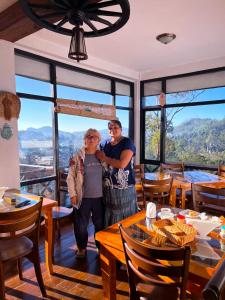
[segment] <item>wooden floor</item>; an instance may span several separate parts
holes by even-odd
[[[6,271],[6,299],[27,299],[31,300],[40,299],[79,299],[77,300],[90,299],[94,300],[103,299],[101,275],[99,265],[99,259],[97,254],[93,236],[93,233],[89,238],[87,257],[84,259],[77,259],[75,253],[76,245],[72,225],[63,225],[61,239],[55,243],[55,255],[54,274],[52,277],[47,273],[44,262],[44,250],[43,241],[41,242],[40,249],[42,264],[41,264],[44,282],[47,290],[48,298],[43,298],[38,287],[33,267],[27,260],[23,263],[24,275],[24,280],[22,281],[19,279],[15,265],[8,265]],[[129,298],[126,272],[119,268],[118,275],[119,280],[117,283],[117,299],[124,300]],[[90,232],[94,232],[92,226],[90,226]]]

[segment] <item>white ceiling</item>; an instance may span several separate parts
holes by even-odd
[[[149,71],[194,63],[201,61],[225,57],[225,40],[224,36],[225,18],[225,0],[129,0],[131,8],[131,15],[127,24],[120,30],[112,34],[102,37],[86,39],[86,46],[89,57],[93,57],[140,72],[144,72]],[[53,42],[61,46],[69,47],[70,38],[44,29],[18,42],[26,45],[26,40],[31,45],[32,41],[32,37]],[[175,33],[177,37],[172,43],[165,45],[160,43],[154,38],[159,34],[167,32]],[[16,1],[0,0],[0,11],[3,4]]]

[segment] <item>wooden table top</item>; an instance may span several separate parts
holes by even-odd
[[[209,183],[211,187],[216,187],[216,188],[222,185],[223,186],[225,182],[225,178],[211,173],[200,171],[185,171],[183,172],[168,172],[170,173],[163,172],[145,173],[145,178],[148,179],[155,180],[168,178],[168,176],[172,176],[173,178],[173,188],[180,188],[186,191],[191,190],[192,183]]]
[[[225,257],[225,250],[221,244],[220,245],[219,229],[215,229],[210,235],[209,240],[203,240],[197,239],[193,242],[189,244],[192,250],[192,253],[190,265],[190,272],[204,278],[209,279]],[[121,221],[124,227],[129,228],[131,235],[138,240],[149,243],[151,236],[150,232],[151,230],[151,222],[156,219],[146,219],[145,215],[145,211],[142,211],[128,218]],[[104,230],[97,233],[95,238],[101,243],[119,260],[125,264],[125,260],[122,243],[118,227],[118,223],[117,223],[109,227]],[[172,212],[177,213],[179,209],[175,208],[171,208]],[[175,247],[177,246],[170,243],[166,246],[171,247]]]
[[[24,209],[31,205],[35,204],[40,198],[40,197],[36,195],[26,194],[17,194],[13,193],[8,195],[7,196],[0,200],[0,214],[6,212],[21,209],[19,210]],[[43,198],[42,209],[43,210],[50,208],[51,208],[57,205],[57,201],[51,199],[45,198]],[[30,204],[20,208],[15,208],[15,205],[11,205],[11,197],[15,197],[16,199],[16,204],[18,204],[26,200],[31,200],[31,202]]]
[[[146,172],[145,174],[145,178],[148,179],[154,180],[165,179],[171,176],[176,180],[180,181],[184,183],[189,183],[208,182],[213,182],[224,181],[225,183],[225,178],[219,176],[211,173],[200,171],[186,171],[182,172]]]

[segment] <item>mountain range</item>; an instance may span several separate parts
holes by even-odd
[[[49,126],[43,126],[45,127],[35,128],[30,127],[25,130],[20,130],[19,133],[19,140],[23,147],[25,147],[29,148],[29,144],[31,146],[33,141],[34,142],[38,142],[37,141],[41,142],[48,141],[51,143],[53,134],[53,128]],[[83,138],[84,134],[87,131],[81,131],[69,132],[59,130],[59,141],[61,146],[68,146],[72,144],[76,144],[78,146],[82,145]],[[103,140],[109,137],[107,128],[103,130],[99,130],[100,133]],[[126,137],[128,134],[128,130],[127,128],[123,128],[123,133]]]

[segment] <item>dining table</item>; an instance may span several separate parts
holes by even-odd
[[[51,199],[45,198],[43,198],[42,207],[42,211],[45,221],[44,225],[45,227],[45,261],[46,267],[49,273],[53,275],[52,247],[53,247],[52,241],[53,243],[53,224],[52,211],[53,207],[57,205],[57,201]],[[14,210],[22,209],[27,206],[24,206],[20,208],[15,208],[15,204],[18,204],[27,200],[30,200],[30,203],[27,205],[31,205],[40,200],[40,196],[30,194],[18,193],[13,193],[9,195],[7,195],[1,200],[0,201],[0,222],[4,222],[5,221],[1,221],[1,214],[2,214],[7,211],[8,212]],[[12,199],[15,199],[15,201],[12,206]]]
[[[218,188],[222,188],[225,187],[225,178],[208,172],[197,170],[192,170],[194,171],[175,172],[171,171],[165,172],[148,172],[144,173],[144,177],[147,179],[156,180],[168,178],[168,176],[172,176],[173,178],[173,182],[171,190],[170,199],[170,205],[174,207],[176,206],[176,203],[177,189],[180,189],[181,207],[182,209],[186,209],[185,208],[186,193],[192,189],[192,184],[195,183],[207,185],[207,184],[212,187]]]
[[[118,225],[120,222],[124,227],[128,229],[132,237],[142,242],[147,243],[151,240],[151,235],[152,229],[151,224],[157,219],[152,219],[146,218],[146,211],[143,210],[101,231],[96,233],[95,239],[100,242],[100,256],[104,299],[108,299],[112,300],[116,299],[116,277],[117,261],[125,265],[125,256],[119,230]],[[191,258],[189,268],[189,276],[193,276],[200,279],[206,283],[225,258],[225,246],[221,242],[218,228],[216,228],[204,239],[196,239],[191,243],[187,244],[191,247]],[[171,206],[171,211],[176,215],[182,210]],[[178,247],[175,245],[170,243],[167,247]]]

